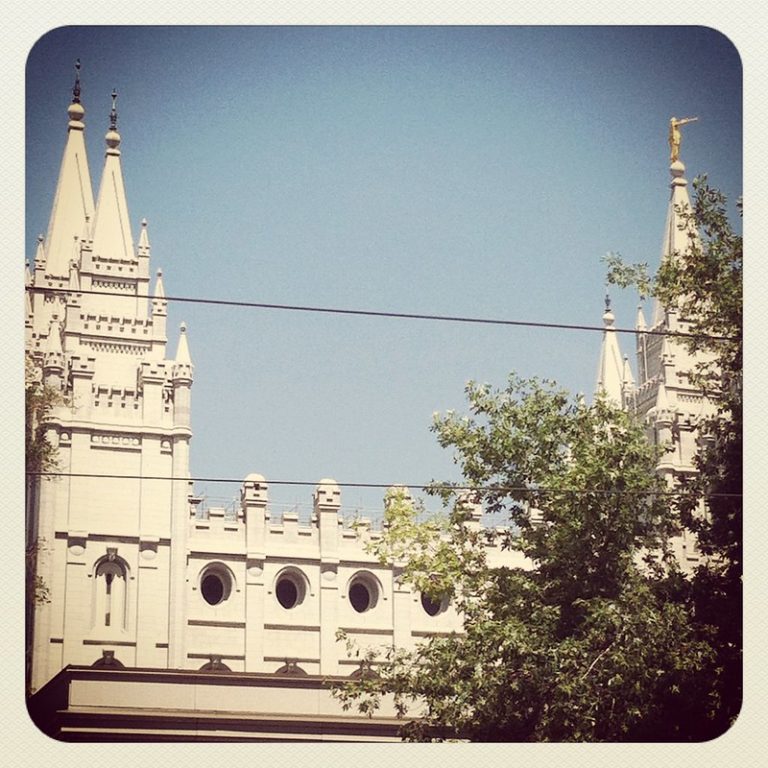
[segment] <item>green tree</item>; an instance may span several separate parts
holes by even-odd
[[[693,335],[685,341],[700,361],[689,376],[717,406],[717,415],[699,425],[702,448],[697,459],[698,475],[679,478],[680,486],[672,494],[654,474],[660,449],[651,447],[633,417],[600,400],[590,408],[552,386],[513,378],[503,392],[469,384],[470,416],[438,416],[433,427],[442,446],[453,448],[467,487],[489,512],[506,511],[512,524],[502,543],[529,558],[529,567],[495,569],[487,564],[483,533],[468,525],[466,505],[453,488],[437,487],[449,511],[444,520],[420,521],[419,511],[402,496],[389,499],[384,536],[373,546],[382,561],[394,563],[397,574],[434,599],[450,596],[465,621],[463,633],[428,639],[413,652],[368,650],[364,662],[376,671],[336,690],[344,705],[370,714],[384,695],[392,695],[400,713],[414,716],[403,734],[413,740],[464,738],[485,741],[705,740],[723,733],[737,716],[741,700],[742,242],[726,222],[724,196],[697,179],[692,209],[679,212],[685,226],[699,231],[684,253],[668,255],[654,279],[643,265],[625,265],[618,256],[609,258],[609,280],[620,285],[633,284],[679,312]],[[681,524],[696,532],[705,559],[691,579],[680,572],[666,545]]]
[[[506,511],[512,524],[502,544],[520,551],[530,562],[530,567],[491,567],[486,560],[485,533],[468,524],[467,502],[455,487],[433,488],[443,495],[450,511],[442,525],[433,520],[419,522],[417,509],[403,496],[388,500],[385,534],[371,546],[383,562],[393,562],[406,580],[435,599],[450,597],[463,618],[465,631],[446,637],[432,637],[411,653],[389,649],[375,667],[377,673],[336,689],[344,704],[368,713],[389,693],[402,714],[418,713],[403,734],[414,740],[462,738],[481,741],[654,740],[687,738],[686,721],[709,717],[718,704],[701,684],[700,670],[711,668],[713,659],[709,643],[692,629],[687,606],[667,600],[653,585],[665,574],[677,574],[665,544],[677,525],[667,492],[654,471],[659,455],[631,416],[600,400],[591,407],[549,384],[513,378],[502,392],[470,384],[467,391],[472,416],[438,415],[433,427],[442,446],[453,448],[469,492],[490,511]]]
[[[680,209],[681,225],[692,233],[685,251],[666,255],[655,278],[649,278],[646,265],[625,265],[619,256],[608,257],[609,281],[622,286],[636,285],[642,295],[654,295],[665,307],[675,307],[681,317],[688,322],[691,335],[683,341],[699,361],[689,377],[717,407],[716,415],[698,424],[701,449],[695,460],[698,474],[679,479],[686,492],[677,497],[679,514],[684,524],[696,534],[701,550],[706,558],[680,596],[691,601],[698,625],[716,628],[717,667],[714,685],[722,702],[711,735],[725,731],[740,713],[742,685],[743,449],[743,240],[729,224],[724,194],[709,186],[705,176],[694,180],[694,199],[690,209]]]

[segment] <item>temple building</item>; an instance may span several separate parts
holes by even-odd
[[[380,564],[364,547],[376,531],[346,527],[340,515],[341,490],[332,478],[317,482],[310,521],[271,510],[268,480],[255,472],[243,480],[238,503],[229,508],[206,507],[195,494],[189,471],[194,346],[184,325],[170,330],[163,274],[150,268],[151,249],[148,222],[142,220],[135,240],[123,181],[116,98],[114,93],[100,185],[94,197],[84,139],[85,113],[77,79],[68,111],[67,136],[47,235],[39,239],[32,267],[27,271],[26,352],[42,373],[43,382],[66,397],[46,421],[47,438],[57,452],[58,474],[39,478],[28,497],[29,536],[37,543],[37,574],[50,591],[50,601],[35,604],[31,635],[30,709],[37,724],[54,737],[69,740],[132,739],[395,739],[400,722],[386,702],[375,718],[354,717],[329,695],[328,682],[364,672],[336,638],[339,630],[361,645],[411,647],[427,636],[461,630],[461,620],[448,601],[434,602],[401,580],[398,568]],[[596,390],[646,419],[650,439],[675,445],[659,467],[666,475],[693,470],[696,422],[710,407],[684,376],[692,364],[682,344],[657,332],[685,329],[676,312],[656,305],[650,326],[637,314],[637,381],[620,349],[613,313],[607,305]],[[680,159],[671,164],[672,189],[662,255],[683,249],[690,234],[681,228],[677,206],[689,200]],[[528,566],[522,555],[488,543],[489,562]],[[680,558],[696,558],[692,541],[680,540]],[[475,505],[469,525],[480,526],[482,510]]]

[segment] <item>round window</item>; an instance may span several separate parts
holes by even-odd
[[[421,603],[424,610],[429,616],[435,616],[441,612],[443,608],[443,603],[432,598],[423,592],[421,595]]]
[[[209,605],[216,606],[227,600],[230,594],[232,585],[229,575],[224,569],[214,568],[206,571],[202,576],[200,583],[200,591],[204,599]]]
[[[357,582],[352,584],[349,591],[349,598],[352,605],[356,611],[361,613],[365,611],[370,607],[371,599],[370,593],[366,585],[361,582]]]
[[[289,577],[281,577],[278,581],[275,592],[278,601],[283,608],[290,609],[296,606],[299,601],[299,590],[294,580]]]
[[[356,612],[361,613],[365,612],[375,607],[378,599],[378,590],[375,584],[370,578],[360,577],[356,577],[351,583],[348,591],[348,595],[350,603]]]
[[[201,583],[201,591],[204,598],[210,605],[216,605],[222,602],[224,594],[224,585],[219,575],[211,573],[205,576]]]

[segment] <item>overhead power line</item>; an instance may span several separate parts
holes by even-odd
[[[568,493],[582,495],[615,495],[619,494],[641,496],[649,495],[658,496],[679,496],[688,494],[686,490],[654,490],[602,489],[542,488],[533,488],[525,486],[511,486],[495,485],[477,486],[448,483],[387,483],[341,482],[334,481],[340,488],[358,488],[383,489],[408,487],[438,490],[487,492],[526,493],[533,495],[556,493]],[[228,484],[243,484],[246,478],[187,477],[160,475],[123,474],[97,473],[80,473],[53,471],[27,471],[27,476],[112,479],[133,480],[204,482]],[[265,485],[315,487],[322,484],[318,481],[296,480],[272,480],[259,481]],[[743,497],[742,493],[706,493],[707,498],[722,497]]]
[[[233,307],[356,316],[478,324],[567,330],[597,331],[602,332],[606,330],[605,326],[474,317],[352,309],[257,302],[252,301],[217,299],[177,296],[165,296],[160,300],[165,301]],[[735,337],[691,333],[680,331],[658,330],[647,330],[639,331],[633,328],[612,327],[611,330],[620,333],[639,333],[650,336],[662,336],[714,341],[734,341]],[[88,290],[75,290],[60,288],[50,288],[39,286],[27,286],[26,290],[33,292],[58,293],[109,296],[118,296],[122,298],[156,299],[150,294],[132,294],[128,296],[124,293]]]

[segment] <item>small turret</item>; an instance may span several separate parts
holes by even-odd
[[[174,426],[190,427],[191,386],[193,379],[193,368],[188,345],[186,323],[182,322],[180,326],[180,335],[175,359],[173,364],[171,377],[174,390]]]
[[[248,568],[259,569],[259,576],[265,557],[265,537],[266,523],[269,517],[267,509],[268,499],[268,485],[263,475],[256,473],[251,473],[244,479],[240,494],[240,500],[242,515],[246,528],[246,537]]]
[[[615,318],[610,305],[610,297],[606,294],[605,301],[605,310],[603,316],[604,329],[595,392],[596,397],[602,395],[610,402],[619,407],[624,407],[623,389],[624,375],[624,365],[614,324]]]
[[[145,257],[149,259],[151,248],[148,236],[148,223],[146,218],[143,218],[141,222],[141,230],[137,250],[137,255],[140,257]]]
[[[61,340],[61,326],[58,320],[52,320],[50,324],[48,336],[44,352],[43,367],[43,376],[46,385],[59,389],[62,387],[64,367],[64,355]]]
[[[153,356],[156,360],[164,358],[167,339],[166,333],[167,331],[167,299],[166,301],[162,274],[162,269],[158,268],[156,282],[153,297],[151,301],[152,328],[153,344]]]
[[[339,559],[339,528],[341,521],[339,514],[341,503],[341,494],[340,489],[336,481],[330,478],[324,478],[318,483],[313,494],[314,510],[314,516],[319,532],[322,563],[334,566],[338,565]]]

